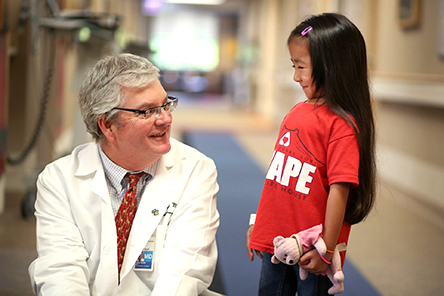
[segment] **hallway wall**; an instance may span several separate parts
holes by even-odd
[[[373,68],[372,79],[375,99],[379,102],[376,106],[376,113],[378,128],[379,173],[382,181],[386,186],[399,190],[405,194],[404,198],[411,198],[432,213],[442,214],[444,210],[444,156],[442,152],[444,147],[444,59],[438,56],[439,21],[443,18],[444,5],[443,1],[427,0],[421,2],[419,27],[408,29],[402,28],[397,17],[398,1],[379,1],[375,21],[376,35],[375,53],[373,57]]]

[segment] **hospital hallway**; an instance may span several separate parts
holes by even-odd
[[[27,296],[32,294],[27,268],[36,256],[35,219],[33,215],[37,176],[47,164],[71,152],[76,146],[92,140],[85,130],[78,102],[79,91],[86,74],[98,60],[110,55],[129,53],[149,59],[160,71],[160,81],[168,94],[179,97],[178,107],[173,114],[172,136],[201,151],[215,161],[218,170],[220,226],[217,233],[219,257],[211,290],[227,296],[255,296],[257,291],[261,260],[257,258],[251,263],[247,257],[245,237],[251,213],[256,211],[281,122],[294,105],[307,99],[298,80],[288,46],[288,37],[295,27],[311,15],[335,12],[346,16],[359,30],[365,42],[369,83],[376,130],[377,195],[375,207],[366,220],[352,227],[344,266],[345,284],[344,296],[444,296],[444,1],[430,0],[393,1],[379,0],[0,0],[0,296]],[[315,34],[311,25],[308,32]]]
[[[197,134],[205,142],[205,137],[209,137],[210,141],[222,137],[222,142],[231,139],[241,155],[234,155],[229,151],[218,152],[214,150],[208,152],[207,146],[196,143],[207,154],[215,153],[219,174],[220,193],[218,197],[219,210],[221,214],[221,225],[218,233],[219,259],[219,274],[215,279],[215,290],[230,296],[252,296],[256,294],[256,286],[260,266],[258,257],[251,263],[247,258],[245,246],[245,232],[248,227],[249,214],[257,205],[265,172],[272,153],[278,126],[246,110],[233,108],[230,98],[201,95],[198,100],[187,94],[178,94],[180,101],[179,108],[174,112],[173,137],[183,140],[183,135]],[[442,295],[444,284],[442,280],[444,256],[444,215],[436,209],[430,208],[392,189],[389,190],[380,182],[376,206],[368,219],[352,228],[346,263],[354,268],[345,270],[345,295],[379,295],[383,296],[416,295],[429,296]],[[6,199],[6,211],[0,217],[0,296],[23,296],[32,295],[27,271],[28,265],[35,256],[35,221],[33,217],[24,220],[21,213],[23,194],[7,194]],[[224,183],[225,175],[235,174],[236,167],[230,165],[231,169],[219,161],[218,153],[228,153],[228,157],[232,159],[236,157],[250,158],[254,166],[251,175],[243,178],[244,187],[253,189],[241,196],[226,194],[231,184]],[[218,146],[226,145],[219,141]]]

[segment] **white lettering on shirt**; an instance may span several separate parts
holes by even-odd
[[[314,180],[311,174],[315,173],[316,167],[308,163],[307,162],[303,163],[299,160],[289,155],[285,163],[285,154],[276,150],[270,166],[265,179],[274,180],[280,184],[284,186],[288,186],[291,178],[299,177],[296,184],[295,189],[297,191],[304,194],[309,194],[310,188],[306,186]]]

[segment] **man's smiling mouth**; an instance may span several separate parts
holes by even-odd
[[[152,136],[153,137],[161,137],[165,135],[166,133],[166,131]]]

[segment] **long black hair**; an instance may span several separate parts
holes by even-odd
[[[375,148],[375,137],[373,113],[369,88],[366,48],[364,38],[356,26],[344,16],[336,13],[325,13],[308,17],[292,31],[288,39],[288,45],[297,38],[308,40],[309,52],[312,64],[312,77],[317,90],[321,90],[320,97],[325,98],[330,110],[348,121],[354,128],[357,134],[360,152],[359,175],[359,186],[351,190],[345,216],[345,220],[351,224],[354,224],[364,220],[374,205],[376,181]]]

